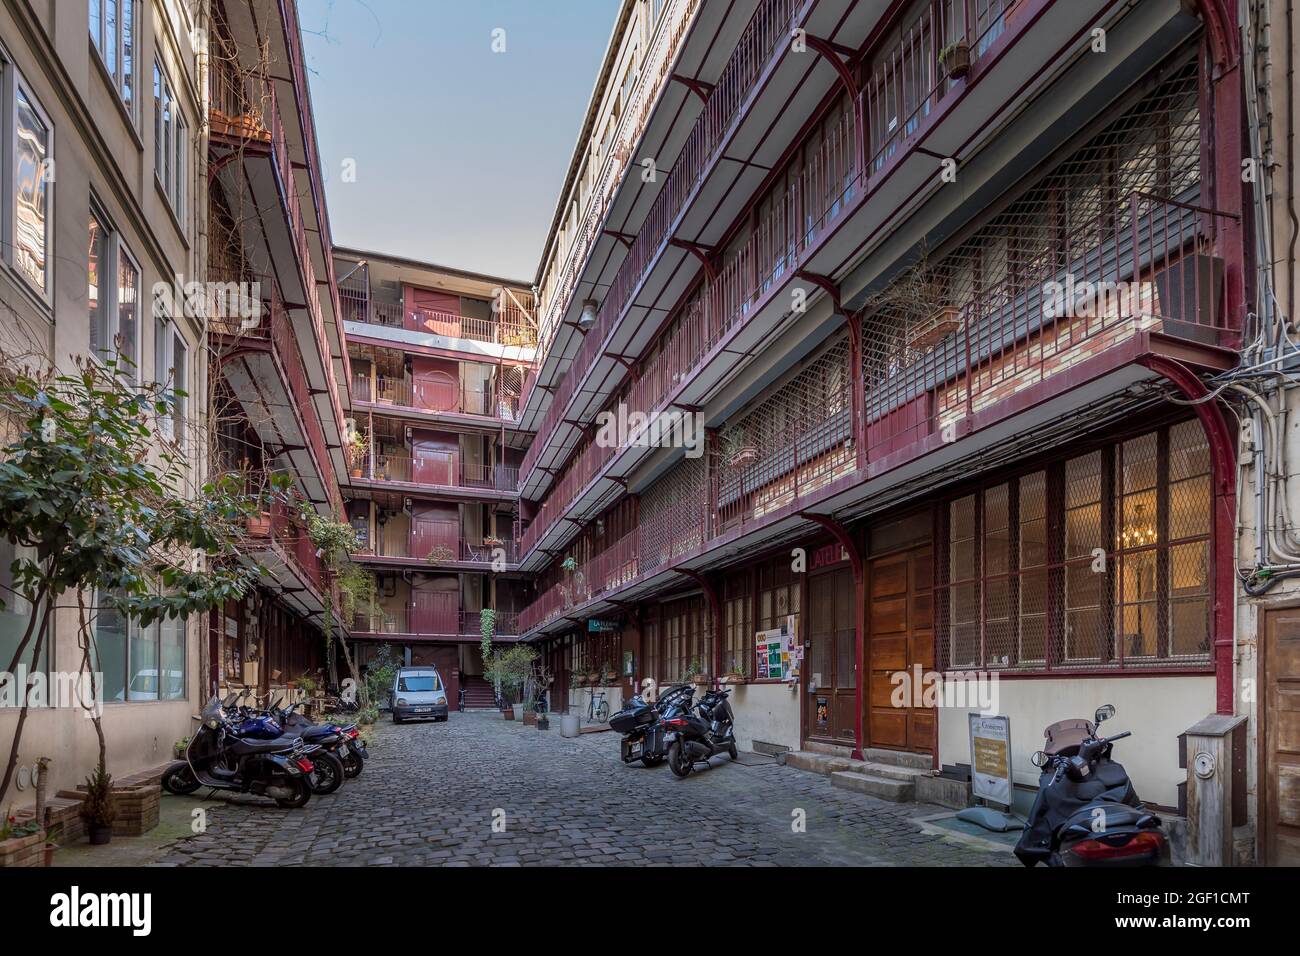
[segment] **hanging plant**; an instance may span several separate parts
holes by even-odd
[[[566,571],[574,571],[577,566],[576,559],[571,555],[566,557],[561,564],[562,569]]]
[[[497,620],[495,610],[488,608],[480,611],[481,654],[485,662],[491,653],[491,645],[495,632]]]

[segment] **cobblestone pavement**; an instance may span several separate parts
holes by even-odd
[[[313,798],[305,808],[285,811],[266,801],[243,798],[210,807],[206,832],[174,844],[159,861],[162,865],[299,864],[323,865],[738,864],[765,866],[830,865],[1012,865],[1011,852],[979,849],[924,832],[915,818],[941,812],[940,808],[916,804],[893,804],[830,786],[829,778],[770,763],[750,767],[719,756],[710,767],[680,781],[665,767],[624,766],[618,757],[618,735],[606,732],[566,740],[558,734],[558,719],[545,732],[489,714],[453,714],[448,723],[377,726],[365,772],[333,795]],[[792,832],[794,810],[806,811],[806,832]],[[504,832],[494,832],[494,817],[504,823]]]

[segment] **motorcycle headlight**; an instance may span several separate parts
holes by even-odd
[[[216,730],[219,725],[219,721],[215,718],[211,718],[207,723],[208,728]]]
[[[399,698],[396,703],[400,706],[406,706],[408,701],[404,698]]]

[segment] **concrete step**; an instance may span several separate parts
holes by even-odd
[[[933,765],[932,754],[916,753],[879,748],[869,748],[864,751],[864,757],[867,762],[888,764],[896,766],[927,770],[931,769]]]
[[[861,773],[847,770],[830,773],[831,785],[892,802],[911,802],[914,798],[915,787],[912,782],[881,776],[871,773]]]
[[[854,772],[867,774],[878,777],[912,783],[918,777],[926,777],[930,776],[930,770],[871,761],[853,761],[859,766],[853,766],[848,769]]]
[[[827,756],[848,758],[852,757],[852,746],[831,744],[815,741],[807,741],[804,745],[803,750]]]

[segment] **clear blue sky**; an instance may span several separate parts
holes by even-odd
[[[340,245],[370,249],[516,279],[532,280],[583,115],[619,5],[619,0],[298,0],[334,241]],[[505,30],[505,53],[492,51],[493,30]],[[355,160],[356,182],[342,182],[345,161]]]

